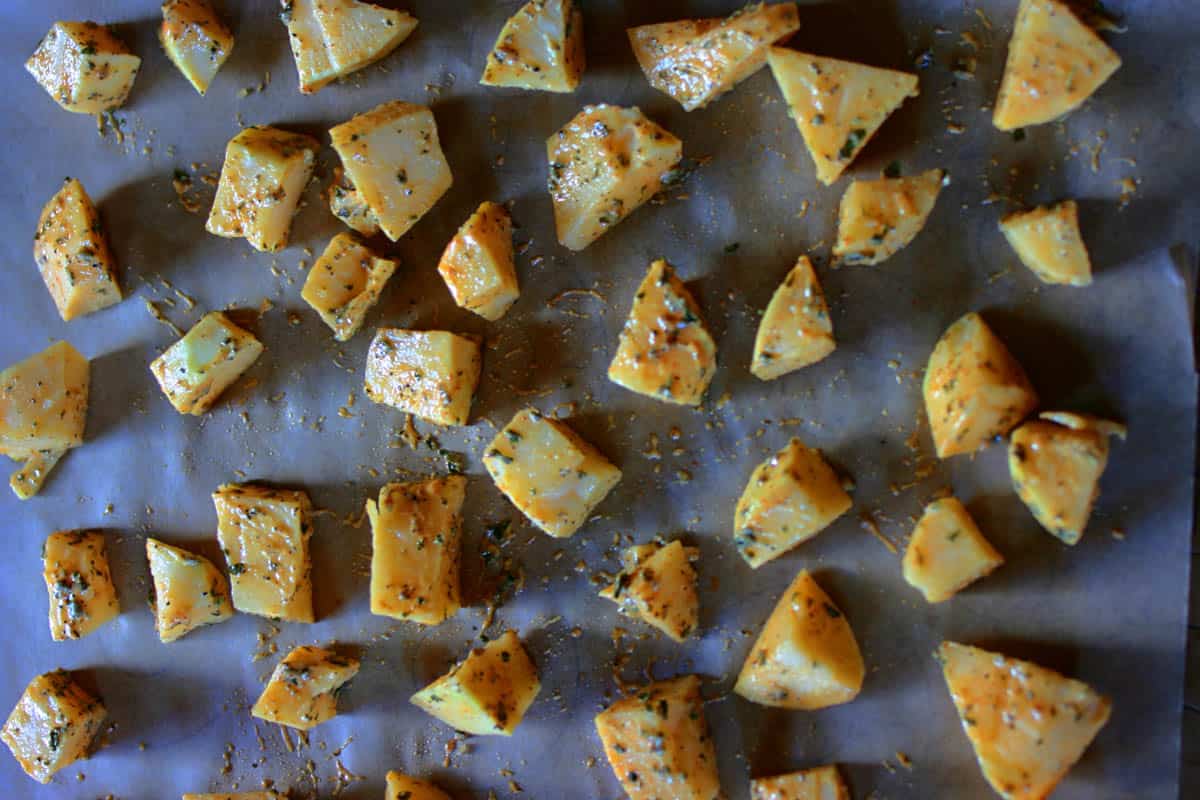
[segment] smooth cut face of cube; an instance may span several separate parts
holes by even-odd
[[[282,620],[310,623],[314,621],[309,547],[311,502],[304,491],[277,489],[253,485],[224,484],[212,495],[218,518],[218,539],[228,564],[234,608],[239,611]]]
[[[150,368],[164,394],[178,412],[195,415],[205,414],[225,390],[237,380],[257,359],[263,350],[261,343],[251,334],[233,323],[221,312],[209,312],[179,340],[153,361]]]
[[[675,641],[682,642],[696,629],[699,621],[699,601],[696,584],[697,573],[693,563],[699,556],[699,551],[677,540],[665,545],[653,543],[631,547],[622,553],[623,567],[610,585],[599,594],[617,603],[622,614],[639,619],[660,630]]]
[[[331,129],[330,136],[346,173],[377,219],[382,230],[393,242],[403,236],[442,196],[452,185],[452,175],[441,148],[435,119],[429,107],[394,100],[379,106]]]
[[[103,532],[79,530],[57,532],[50,535],[43,545],[43,576],[49,599],[49,626],[52,639],[58,641],[77,639],[87,635],[119,615],[120,609],[108,562]]]
[[[452,800],[448,795],[429,782],[417,779],[396,771],[389,771],[386,776],[387,785],[386,794],[386,800]]]
[[[146,553],[154,588],[153,608],[155,615],[157,632],[161,641],[171,642],[200,627],[225,621],[234,615],[226,579],[207,558],[151,538],[146,539]]]
[[[379,327],[368,351],[364,391],[372,401],[388,405],[439,425],[468,425],[471,403],[481,372],[480,346],[478,340],[443,331],[414,331]]]
[[[95,208],[81,183],[77,180],[68,178],[60,189],[43,208],[34,237],[34,258],[47,288],[63,320],[68,321],[116,304],[123,298],[116,277],[115,262]]]
[[[1023,264],[1045,283],[1075,286],[1086,286],[1092,283],[1092,271],[1089,257],[1079,229],[1077,205],[1073,199],[1048,207],[1040,207],[1029,211],[1007,215],[1000,221],[1000,230]]]
[[[934,169],[915,176],[852,181],[840,201],[837,238],[833,250],[834,256],[847,264],[873,265],[882,262],[913,241],[925,225],[943,185],[944,171]]]
[[[520,88],[565,93],[573,92],[577,87],[585,67],[585,54],[583,38],[583,15],[571,0],[530,0],[505,23],[488,57],[480,83],[484,85]]]
[[[98,114],[123,106],[139,71],[141,60],[106,27],[90,21],[76,22],[55,22],[25,65],[26,69],[58,104],[67,111],[86,114]]]
[[[44,784],[49,782],[55,773],[77,761],[86,758],[91,744],[102,725],[107,712],[101,700],[82,687],[68,671],[59,670],[34,677],[0,731],[0,736],[25,772],[32,778]]]
[[[499,490],[540,529],[552,536],[567,537],[575,532],[620,479],[622,472],[592,446],[581,438],[563,422],[546,417],[534,409],[520,411],[495,438],[484,454],[484,465]]]
[[[365,236],[374,236],[380,232],[378,219],[375,215],[345,172],[343,167],[339,166],[334,169],[333,178],[326,191],[331,213],[353,230]]]
[[[914,530],[902,562],[904,579],[911,585],[921,591],[927,601],[933,603],[943,602],[970,584],[992,572],[1004,562],[1003,557],[986,539],[964,506],[957,498],[948,497],[933,501],[927,505]]]
[[[518,281],[515,268],[511,218],[506,208],[498,203],[488,201],[483,203],[460,228],[443,253],[437,268],[457,304],[491,321],[498,320],[519,297]]]
[[[209,0],[167,0],[162,6],[163,20],[159,29],[159,39],[168,57],[199,93],[204,95],[213,79],[233,49],[235,38],[216,13]]]
[[[837,767],[830,765],[770,777],[751,780],[751,800],[850,800],[850,795]]]
[[[801,256],[795,266],[775,292],[762,317],[756,336],[750,372],[761,380],[772,380],[790,372],[821,360],[833,352],[836,346],[829,310],[815,272],[807,256]]]
[[[1013,432],[1008,457],[1010,475],[1016,492],[1043,528],[1066,544],[1075,545],[1082,536],[1099,493],[1099,481],[1107,465],[1109,446],[1107,431],[1090,426],[1072,427],[1043,419],[1025,422]]]
[[[659,192],[665,179],[681,159],[683,146],[680,140],[650,120],[639,109],[602,105],[586,106],[567,125],[546,140],[549,166],[548,188],[553,204],[558,240],[564,246],[574,251],[582,250]]]
[[[367,314],[374,306],[397,266],[397,262],[379,257],[352,234],[342,233],[334,237],[310,271],[302,291],[302,297],[321,317],[334,333],[337,341],[348,341],[359,330]]]
[[[355,0],[283,0],[281,18],[287,27],[290,44],[299,75],[299,89],[306,94],[316,92],[334,80],[346,76],[387,56],[413,32],[418,23],[416,18],[405,12]]]
[[[359,669],[359,660],[322,648],[302,645],[294,649],[277,665],[267,685],[251,710],[253,717],[299,730],[308,730],[337,715],[337,691],[355,676]]]

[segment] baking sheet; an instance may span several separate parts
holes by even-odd
[[[88,443],[62,460],[39,497],[24,504],[0,491],[8,554],[0,562],[5,646],[0,651],[0,705],[7,709],[33,675],[57,667],[79,670],[100,690],[114,725],[99,753],[39,787],[0,756],[0,795],[36,798],[171,798],[187,791],[258,789],[265,778],[301,797],[381,798],[388,768],[432,777],[456,797],[608,798],[620,795],[590,722],[615,693],[614,665],[625,680],[703,672],[724,785],[731,798],[747,797],[747,778],[838,761],[858,798],[969,798],[989,796],[930,653],[943,636],[992,646],[1078,676],[1114,698],[1114,715],[1055,798],[1176,797],[1196,413],[1191,326],[1197,210],[1200,60],[1188,34],[1200,27],[1200,8],[1183,0],[1115,3],[1130,31],[1111,38],[1126,64],[1084,109],[1017,142],[988,123],[1015,2],[803,2],[796,48],[904,69],[929,48],[937,65],[921,73],[921,97],[899,110],[850,171],[862,178],[897,160],[906,174],[940,165],[953,175],[924,234],[880,267],[829,269],[827,257],[841,183],[821,188],[767,70],[707,110],[687,114],[645,83],[622,33],[627,25],[732,11],[735,2],[586,3],[588,73],[575,96],[485,89],[475,84],[489,45],[516,2],[405,2],[422,25],[388,60],[312,97],[301,97],[275,2],[220,2],[238,44],[204,99],[167,62],[155,41],[158,1],[4,3],[0,50],[8,97],[0,152],[3,288],[0,364],[9,364],[65,337],[93,360]],[[499,610],[494,630],[517,627],[542,669],[543,691],[514,738],[459,741],[446,761],[451,732],[406,701],[478,639],[482,602],[432,631],[368,614],[369,531],[357,517],[381,484],[443,469],[436,450],[396,445],[403,416],[365,401],[360,382],[370,327],[381,324],[475,332],[488,337],[483,378],[470,429],[433,432],[444,449],[467,454],[466,593],[483,592],[478,547],[486,524],[514,520],[505,552],[524,568],[525,588]],[[339,227],[317,194],[336,159],[328,148],[286,251],[271,257],[203,233],[204,216],[183,209],[170,184],[175,169],[193,174],[205,213],[226,141],[244,124],[273,123],[318,135],[353,114],[394,97],[433,105],[455,186],[392,252],[404,262],[362,334],[341,346],[299,298],[305,268]],[[1041,531],[1009,488],[1002,449],[936,463],[920,403],[920,369],[940,331],[970,309],[981,310],[1026,367],[1047,408],[1099,412],[1129,421],[1130,440],[1115,445],[1097,511],[1082,543],[1069,550]],[[154,638],[143,542],[148,534],[217,557],[210,493],[221,481],[259,479],[306,488],[321,509],[313,541],[318,624],[278,626],[244,614],[166,647]],[[706,162],[663,203],[641,209],[580,255],[557,246],[545,187],[543,140],[587,102],[635,104],[683,139],[686,156]],[[869,668],[863,694],[852,704],[813,713],[767,710],[726,694],[760,623],[799,568],[809,567],[849,616]],[[626,477],[588,525],[566,542],[536,533],[496,492],[477,458],[496,428],[527,403],[560,413],[623,468]],[[634,290],[652,257],[669,258],[694,290],[719,344],[720,367],[702,410],[676,408],[620,390],[603,377]],[[751,469],[797,434],[856,478],[855,511],[791,554],[752,573],[731,547],[732,508]],[[34,268],[28,240],[40,209],[65,175],[79,177],[99,204],[129,299],[70,325],[60,322]],[[112,21],[144,61],[128,107],[117,113],[125,139],[56,108],[20,66],[55,18]],[[207,418],[179,417],[158,392],[146,366],[175,337],[148,314],[146,299],[185,330],[207,309],[242,308],[268,352]],[[860,524],[865,513],[900,546],[922,504],[941,487],[954,487],[1008,561],[1001,570],[945,605],[929,607],[901,579],[898,558]],[[702,635],[683,647],[663,640],[594,595],[593,574],[618,567],[615,539],[639,541],[678,535],[701,548]],[[499,324],[455,308],[433,268],[445,241],[483,198],[513,202],[523,298]],[[247,713],[273,663],[294,644],[333,641],[358,649],[364,667],[341,701],[341,714],[296,748]],[[49,641],[38,551],[56,528],[106,528],[124,614],[79,642]],[[816,255],[840,348],[824,362],[766,385],[747,372],[757,314],[800,253]],[[1098,279],[1088,290],[1043,287],[1017,262],[994,225],[1008,198],[1034,203],[1076,196]],[[952,64],[976,57],[974,79],[954,79]]]

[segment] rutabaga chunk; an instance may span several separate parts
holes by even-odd
[[[132,54],[127,46],[115,36],[110,28],[90,21],[78,22],[60,22],[54,24],[25,65],[26,69],[52,98],[64,109],[76,113],[97,114],[117,108],[124,104],[140,68],[141,58]]]
[[[1000,229],[1024,265],[1045,283],[1087,287],[1093,281],[1089,256],[1080,233],[1076,201],[1068,200],[1049,207],[1040,207],[1029,211],[1007,215],[1000,221]]]
[[[561,421],[548,418],[532,408],[518,413],[494,439],[483,455],[484,465],[499,490],[540,529],[554,537],[568,537],[581,527],[595,508],[620,480],[621,471]]]
[[[272,790],[263,791],[232,793],[205,793],[199,794],[191,793],[182,795],[182,800],[287,800],[286,796]]]
[[[765,5],[761,3],[746,6],[724,19],[687,20],[647,25],[628,29],[627,33],[636,58],[652,87],[677,100],[687,112],[704,107],[762,68],[766,64],[768,48],[800,28],[796,2]]]
[[[225,621],[233,615],[226,579],[207,558],[151,538],[146,539],[146,552],[154,588],[152,607],[155,614],[157,631],[161,642],[173,642],[196,628]]]
[[[340,655],[330,650],[312,646],[301,646],[292,650],[276,667],[267,685],[251,710],[253,717],[299,730],[308,730],[337,715],[337,696],[341,688],[357,674],[359,667],[358,659]]]
[[[536,666],[515,632],[510,630],[482,647],[472,650],[466,659],[411,698],[413,704],[455,729],[469,734],[511,736],[541,689]]]
[[[95,207],[79,180],[68,178],[60,189],[43,208],[34,237],[34,257],[44,282],[63,320],[68,321],[116,304],[123,298],[116,279],[115,262]]]
[[[481,372],[481,349],[478,339],[443,331],[414,331],[391,328],[379,328],[368,350],[364,390],[371,401],[388,405],[439,425],[468,425],[471,404]]]
[[[829,765],[751,781],[751,800],[850,800],[850,795],[837,767]]]
[[[159,39],[169,59],[201,95],[205,94],[212,80],[232,51],[234,44],[234,36],[217,14],[208,0],[168,0],[162,4],[163,20],[159,29]]]
[[[1070,679],[1042,666],[947,640],[935,651],[953,701],[986,779],[1000,796],[1009,800],[1044,800],[1080,757],[1109,718],[1112,704],[1086,684]]]
[[[380,232],[378,219],[340,165],[334,169],[333,178],[326,191],[331,212],[353,230],[365,236],[374,236]]]
[[[970,584],[987,575],[1003,564],[1004,558],[986,539],[961,501],[952,496],[933,501],[927,505],[915,528],[903,558],[902,566],[904,579],[923,594],[929,603],[942,603]]]
[[[208,411],[224,391],[238,379],[257,359],[264,348],[253,335],[234,324],[222,312],[210,312],[194,325],[185,336],[171,346],[151,364],[151,370],[167,398],[179,413],[201,415]]]
[[[58,641],[77,639],[87,635],[119,615],[120,609],[108,562],[103,532],[80,530],[54,532],[45,541],[42,552],[43,576],[49,599],[49,626],[52,639]]]
[[[77,761],[87,758],[89,749],[106,716],[106,710],[101,700],[82,687],[68,671],[58,670],[35,677],[28,686],[0,732],[1,737],[25,772],[33,779],[44,784],[49,783],[55,773]]]
[[[916,176],[851,182],[842,198],[839,210],[837,237],[832,254],[844,263],[870,265],[881,262],[912,242],[924,226],[933,208],[944,182],[944,171],[935,168]]]
[[[723,797],[719,781],[715,749],[705,714],[700,678],[694,674],[652,683],[636,690],[634,694],[617,701],[595,717],[595,724],[610,766],[630,800],[718,800]]]
[[[859,648],[847,619],[806,570],[800,572],[780,599],[747,656],[734,688],[734,693],[761,705],[793,709],[813,710],[849,702],[857,696],[863,684],[865,669]]]
[[[445,250],[437,268],[457,304],[491,321],[499,320],[520,295],[514,261],[514,248],[512,238],[512,221],[506,208],[502,205],[488,201],[483,203],[460,228]]]
[[[417,779],[396,771],[389,771],[386,776],[387,787],[385,800],[452,800],[448,795],[429,782]]]
[[[480,83],[484,85],[511,87],[563,93],[573,92],[577,87],[585,67],[582,12],[576,9],[572,0],[530,0],[505,23],[488,57]]]
[[[790,372],[821,360],[833,352],[836,346],[828,306],[814,270],[807,256],[800,256],[795,266],[775,292],[761,319],[755,340],[751,371],[760,380],[772,380]]]
[[[300,91],[305,94],[314,93],[333,81],[365,67],[387,56],[407,38],[418,25],[417,19],[406,12],[384,8],[358,0],[281,0],[281,18],[287,27],[291,48],[298,71]]]
[[[610,585],[599,594],[617,603],[621,613],[637,618],[658,629],[677,642],[682,642],[696,629],[699,619],[699,600],[696,586],[697,574],[692,562],[698,559],[700,553],[696,548],[686,547],[678,540],[665,545],[650,543],[629,548],[622,554],[623,567]]]
[[[645,117],[639,109],[603,105],[587,106],[565,126],[546,141],[549,166],[548,188],[553,204],[558,240],[563,246],[576,251],[584,249],[661,190],[664,178],[682,157],[682,141]]]
[[[397,262],[379,257],[353,234],[343,233],[334,237],[310,271],[302,291],[302,297],[321,317],[339,341],[347,341],[357,333],[370,309],[376,304],[383,289],[397,267]]]

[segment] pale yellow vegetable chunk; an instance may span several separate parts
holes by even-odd
[[[378,219],[365,201],[341,166],[334,168],[333,178],[326,191],[331,212],[353,230],[365,236],[374,236],[380,232]]]
[[[850,800],[850,795],[837,767],[829,765],[751,781],[751,800]]]
[[[164,394],[179,413],[202,415],[212,407],[223,392],[239,378],[260,356],[264,348],[252,334],[234,324],[222,312],[210,312],[200,319],[185,335],[151,363],[150,368]]]
[[[244,238],[257,251],[275,252],[287,246],[292,219],[297,209],[302,193],[312,174],[319,145],[312,137],[269,127],[251,127],[243,130],[228,143],[215,199],[205,229],[215,235],[228,238]]]
[[[882,262],[913,241],[926,223],[944,183],[944,172],[938,168],[914,176],[852,182],[842,197],[839,210],[837,238],[833,248],[833,255],[844,263],[870,265]]]
[[[233,604],[238,611],[289,621],[310,623],[314,621],[309,543],[312,531],[310,519],[311,504],[306,492],[251,485],[223,484],[212,496],[218,519],[217,537],[229,568]]]
[[[536,666],[515,632],[510,630],[482,647],[472,650],[465,660],[456,665],[445,675],[411,697],[413,704],[455,729],[469,734],[511,736],[541,689]]]
[[[54,24],[25,65],[26,69],[52,98],[65,110],[85,114],[98,114],[123,106],[140,68],[141,61],[109,28],[90,21],[74,22],[59,21]]]
[[[267,685],[251,710],[253,717],[299,730],[308,730],[337,715],[337,692],[358,673],[360,663],[355,658],[340,655],[330,650],[312,646],[299,646],[287,654],[275,668]]]
[[[182,800],[286,800],[286,796],[272,790],[263,791],[232,793],[206,793],[200,794],[190,793],[182,795]]]
[[[43,576],[49,599],[49,626],[52,639],[58,641],[83,638],[119,615],[120,609],[108,562],[104,534],[98,531],[79,530],[54,532],[46,540],[42,548]]]
[[[534,409],[525,409],[517,414],[494,439],[483,455],[484,465],[499,490],[540,529],[554,537],[568,537],[581,527],[595,508],[621,479],[621,471],[561,421],[546,417]]]
[[[563,128],[548,138],[546,143],[549,166],[548,189],[552,199],[558,240],[564,246],[575,251],[582,250],[659,192],[665,179],[682,158],[682,144],[680,140],[650,120],[638,109],[601,104],[585,107]]]
[[[585,54],[583,36],[583,16],[572,0],[530,0],[507,20],[489,54],[480,84],[564,93],[574,92],[585,68]]]
[[[159,40],[167,56],[199,93],[204,95],[216,74],[229,56],[234,46],[234,36],[217,14],[208,0],[167,0],[162,5],[163,20],[159,29]]]
[[[693,564],[699,557],[699,551],[676,540],[664,545],[650,543],[629,548],[622,553],[623,568],[615,577],[612,584],[601,591],[599,595],[617,603],[622,614],[639,619],[658,629],[677,642],[682,642],[697,628],[699,620],[699,599],[696,585],[697,573]]]
[[[1007,800],[1044,800],[1080,757],[1109,718],[1112,703],[1087,685],[1036,664],[946,640],[936,651],[950,694],[985,777],[997,793]]]
[[[971,312],[960,318],[943,333],[930,356],[923,381],[924,399],[938,458],[977,451],[993,439],[1007,434],[1037,406],[1038,398],[1022,368],[978,314]]]
[[[418,25],[417,19],[408,13],[355,0],[281,0],[281,19],[287,27],[291,48],[298,71],[300,92],[307,94],[316,92],[331,82],[363,68],[387,56],[406,39]]]
[[[44,282],[63,320],[68,321],[116,304],[123,298],[116,277],[115,262],[95,208],[79,180],[68,178],[60,189],[43,208],[34,237],[34,257]]]
[[[630,800],[719,800],[724,797],[720,785],[714,744],[704,710],[700,676],[686,675],[640,687],[633,695],[617,701],[595,717],[596,728],[613,771]]]
[[[505,206],[489,201],[482,203],[467,221],[462,225],[441,256],[438,269],[456,303],[490,321],[499,320],[519,297],[519,287],[515,268],[511,218]]]
[[[776,290],[763,315],[756,335],[750,371],[761,380],[772,380],[790,372],[820,361],[833,352],[836,346],[828,306],[814,270],[807,256],[800,256],[795,266]]]
[[[627,34],[636,58],[651,85],[679,102],[687,112],[705,107],[766,65],[768,47],[797,31],[800,26],[796,3],[785,2],[769,5],[759,3],[748,5],[724,19],[698,19],[646,25],[628,29]]]
[[[793,709],[812,710],[850,702],[859,694],[866,673],[859,647],[847,619],[807,571],[803,569],[783,594],[746,658],[734,688],[734,693],[761,705]]]
[[[1003,557],[986,539],[961,501],[952,496],[933,501],[927,505],[914,530],[902,562],[903,576],[908,583],[920,591],[929,603],[942,603],[970,584],[987,575],[1004,563]]]
[[[1121,66],[1121,59],[1094,31],[1077,18],[1066,3],[1055,0],[1021,0],[1009,46],[1007,59],[993,115],[993,125],[1003,131],[1050,122],[1078,108]]]
[[[1073,199],[1048,207],[1040,207],[1029,211],[1007,215],[1000,221],[1000,229],[1022,262],[1044,283],[1086,287],[1092,283],[1091,263],[1079,229],[1077,205]]]
[[[429,782],[417,779],[396,771],[389,771],[386,776],[387,786],[385,800],[451,800],[450,796]]]
[[[827,186],[835,182],[885,121],[906,99],[919,95],[917,75],[773,47],[768,53],[768,61],[793,119],[815,164],[817,178]]]
[[[439,425],[468,425],[471,404],[481,372],[481,349],[478,339],[443,331],[414,331],[391,328],[379,328],[368,350],[364,391],[372,401],[388,405]]]
[[[37,676],[30,683],[5,723],[0,735],[24,771],[33,779],[44,784],[48,783],[56,772],[88,756],[88,751],[106,716],[106,710],[101,700],[79,685],[70,672],[59,670]]]
[[[331,129],[332,144],[356,190],[375,216],[381,229],[393,242],[403,236],[438,200],[452,185],[452,175],[441,148],[435,118],[428,107],[392,100]]]
[[[342,233],[334,237],[310,270],[301,294],[303,299],[317,312],[339,341],[348,341],[358,332],[371,308],[376,304],[387,282],[398,266],[395,261],[379,257],[352,233]]]
[[[200,627],[225,621],[234,615],[226,579],[207,558],[151,538],[146,539],[146,553],[154,588],[152,604],[155,615],[157,631],[161,642],[172,642]]]
[[[736,506],[733,533],[738,552],[754,569],[782,555],[792,548],[818,534],[853,506],[840,478],[817,450],[807,447],[797,438],[793,438],[786,447],[759,465],[753,472]]]

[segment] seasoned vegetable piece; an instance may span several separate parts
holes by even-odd
[[[697,573],[692,563],[699,558],[699,551],[677,540],[665,545],[650,543],[629,548],[622,553],[623,567],[610,585],[599,594],[617,603],[622,614],[637,618],[658,629],[677,642],[682,642],[696,629],[699,619],[699,602],[696,585]]]
[[[850,795],[836,766],[829,765],[751,781],[751,800],[850,800]]]
[[[719,800],[724,797],[720,786],[714,745],[704,711],[704,699],[701,694],[701,679],[695,675],[686,675],[677,678],[655,682],[641,688],[632,695],[617,701],[595,717],[595,724],[610,765],[630,800]]]
[[[803,569],[783,594],[747,656],[734,688],[736,694],[761,705],[793,709],[812,710],[850,702],[859,694],[865,675],[865,668],[860,651],[847,619],[807,571]]]
[[[918,80],[915,75],[773,47],[768,53],[768,61],[794,120],[815,163],[817,179],[829,186],[837,179],[884,122],[906,99],[918,95]]]
[[[949,691],[985,777],[997,793],[1007,800],[1044,800],[1078,759],[1110,717],[1111,703],[1087,685],[1036,664],[946,640],[936,651]]]
[[[234,48],[234,37],[218,16],[208,0],[166,0],[162,6],[163,21],[159,29],[159,39],[168,57],[199,93],[204,95],[213,79]]]
[[[471,402],[477,386],[481,369],[480,343],[475,339],[443,331],[414,331],[391,328],[379,328],[369,348],[366,367],[365,392],[372,401],[388,405],[440,425],[468,425]]]
[[[1022,262],[1045,283],[1075,286],[1091,285],[1092,277],[1090,260],[1079,229],[1076,201],[1068,200],[1049,207],[1040,207],[1029,211],[1007,215],[1000,221],[1000,229]]]
[[[63,320],[68,321],[116,304],[123,298],[116,279],[115,262],[95,208],[79,180],[68,178],[60,189],[43,208],[34,237],[34,257],[44,282]]]
[[[226,389],[230,386],[256,361],[263,350],[261,343],[250,333],[234,324],[222,312],[210,312],[200,319],[184,336],[153,361],[150,368],[167,398],[179,413],[201,415],[208,411]]]
[[[766,65],[768,47],[798,30],[800,26],[796,3],[785,2],[766,6],[762,3],[748,5],[724,19],[697,19],[647,25],[628,29],[627,33],[636,58],[652,87],[676,99],[687,112],[705,107]]]
[[[337,341],[347,341],[358,332],[367,314],[376,303],[387,282],[397,267],[397,262],[379,257],[352,233],[342,233],[334,237],[310,271],[302,291],[302,297],[334,332]]]
[[[290,621],[310,623],[314,621],[309,547],[311,502],[305,492],[252,485],[224,484],[212,495],[218,518],[218,539],[228,564],[234,607],[241,612]]]
[[[693,406],[699,404],[715,372],[716,345],[701,319],[699,307],[670,264],[661,259],[652,263],[635,296],[629,317],[621,331],[617,351],[607,371],[610,380],[632,391],[669,402]]]
[[[836,346],[828,308],[815,272],[807,256],[800,256],[795,266],[774,293],[761,319],[755,341],[750,371],[761,380],[772,380],[792,371],[818,362],[833,352]]]
[[[251,710],[254,717],[299,730],[308,730],[337,715],[336,701],[340,689],[358,673],[360,663],[355,658],[340,655],[330,650],[312,646],[300,646],[292,650],[276,667],[267,685]]]
[[[141,61],[109,28],[90,21],[76,22],[55,22],[24,67],[54,100],[67,111],[86,114],[98,114],[123,106],[140,68]]]
[[[358,191],[341,166],[334,168],[332,181],[326,190],[331,212],[353,230],[365,236],[374,236],[380,232],[378,219]]]
[[[511,217],[503,205],[488,201],[483,203],[460,228],[445,250],[438,265],[438,270],[457,304],[491,321],[499,320],[520,296],[515,268]]]
[[[55,532],[46,539],[42,549],[43,575],[49,598],[49,626],[52,639],[58,641],[82,638],[119,615],[120,609],[108,562],[103,532],[80,530]]]
[[[456,729],[470,734],[511,736],[541,689],[535,665],[515,632],[510,630],[482,647],[472,650],[466,659],[411,698],[411,702],[426,712]]]
[[[79,685],[69,671],[59,670],[34,677],[5,723],[0,735],[24,771],[32,778],[44,784],[48,783],[56,772],[88,756],[88,751],[106,716],[106,710],[101,700]]]
[[[582,12],[575,8],[573,0],[530,0],[505,23],[488,57],[480,83],[484,85],[511,87],[563,93],[573,92],[577,87],[585,67]]]
[[[381,229],[393,242],[404,235],[438,200],[452,185],[452,175],[441,148],[435,118],[428,107],[392,100],[331,129],[330,136],[346,172],[362,199],[374,214]]]
[[[645,117],[639,109],[602,105],[586,106],[567,125],[546,140],[549,166],[548,188],[553,204],[558,241],[573,251],[582,250],[659,192],[682,155],[682,141]]]
[[[915,528],[903,558],[903,576],[908,583],[920,591],[929,603],[942,603],[970,584],[992,572],[1004,562],[1003,557],[985,538],[961,501],[952,496],[933,501],[927,505]]]
[[[1021,0],[993,116],[993,125],[1003,131],[1053,121],[1082,105],[1121,65],[1121,59],[1094,31],[1076,17],[1066,3],[1055,0]]]
[[[448,795],[429,782],[416,779],[396,771],[389,771],[386,776],[387,785],[386,800],[452,800]]]
[[[387,56],[409,36],[417,26],[418,20],[406,12],[381,7],[357,0],[281,0],[282,9],[281,18],[287,27],[291,48],[298,71],[300,92],[307,94],[316,92],[331,82],[363,68]]]
[[[181,800],[286,800],[286,796],[272,790],[262,791],[235,793],[224,793],[184,794]]]
[[[155,614],[157,631],[161,642],[172,642],[199,627],[225,621],[233,616],[226,579],[207,558],[147,537],[146,552],[154,587],[152,606]]]
[[[837,239],[833,248],[833,256],[848,264],[874,265],[885,260],[910,243],[923,228],[933,208],[944,182],[944,172],[938,168],[911,177],[887,178],[852,182],[841,199],[839,211]]]
[[[923,381],[924,399],[938,458],[977,451],[996,437],[1004,436],[1037,406],[1037,396],[1020,365],[977,313],[972,312],[961,317],[944,332],[930,356]]]
[[[298,207],[301,195],[312,174],[319,145],[312,137],[269,127],[250,127],[243,130],[228,143],[217,192],[205,229],[215,235],[230,238],[245,238],[257,251],[275,252],[287,246],[292,219]]]
[[[554,537],[568,537],[581,527],[593,510],[621,479],[621,471],[561,421],[545,417],[535,409],[527,409],[518,413],[494,439],[483,455],[484,465],[499,490],[539,528]]]
[[[782,555],[792,548],[816,535],[851,508],[852,502],[839,477],[816,449],[807,448],[798,438],[792,438],[787,446],[758,466],[752,474],[736,506],[734,528],[734,543],[742,556],[754,569]]]

